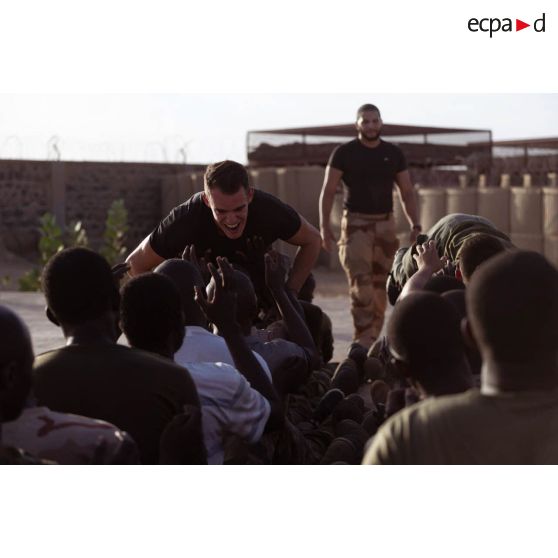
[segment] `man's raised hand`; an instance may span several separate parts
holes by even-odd
[[[217,260],[218,270],[213,264],[209,263],[208,269],[212,278],[209,297],[199,287],[195,287],[195,299],[210,322],[216,325],[220,332],[231,327],[237,327],[236,316],[237,298],[234,283],[234,270],[228,261],[224,258],[218,257]]]
[[[279,290],[284,288],[287,270],[284,260],[278,252],[274,250],[270,250],[264,255],[265,269],[265,281],[266,285],[272,292],[276,292]]]
[[[416,246],[417,253],[413,255],[419,270],[428,269],[433,274],[442,269],[446,261],[445,257],[440,258],[438,255],[436,243],[433,239],[427,242]]]
[[[198,268],[201,274],[205,284],[206,284],[210,281],[211,277],[208,267],[208,263],[210,259],[211,254],[211,250],[206,251],[203,257],[198,258],[195,247],[193,244],[186,246],[182,254],[181,259],[189,262]]]

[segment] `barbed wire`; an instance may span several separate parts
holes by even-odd
[[[243,143],[230,138],[215,139],[208,137],[193,138],[177,134],[159,139],[137,143],[131,142],[107,141],[91,142],[67,138],[55,133],[45,141],[32,137],[23,137],[16,134],[11,134],[0,138],[0,159],[24,159],[54,161],[69,160],[120,162],[141,162],[191,165],[194,160],[201,161],[218,160],[228,158],[238,160],[245,159],[245,147]]]

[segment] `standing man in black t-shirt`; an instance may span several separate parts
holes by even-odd
[[[134,275],[151,269],[166,259],[180,257],[187,245],[194,245],[198,254],[213,260],[218,256],[227,257],[231,262],[242,264],[252,275],[263,275],[264,266],[263,251],[254,250],[253,238],[261,238],[261,245],[266,248],[279,239],[300,247],[295,258],[286,286],[294,292],[298,292],[313,268],[320,250],[320,236],[317,230],[298,214],[295,210],[272,195],[251,188],[247,171],[242,165],[233,161],[223,161],[208,166],[204,176],[204,192],[199,192],[173,210],[130,255],[127,260],[131,268],[130,273]]]
[[[356,126],[358,138],[340,146],[333,151],[327,166],[320,201],[320,216],[322,243],[325,250],[330,251],[335,240],[330,227],[330,215],[336,190],[342,179],[344,184],[344,208],[341,226],[341,237],[338,242],[340,259],[349,281],[354,327],[354,340],[368,348],[378,336],[382,327],[386,303],[386,280],[398,245],[393,218],[393,187],[394,181],[399,190],[404,210],[411,227],[410,239],[413,243],[421,229],[418,219],[417,203],[403,153],[398,147],[380,139],[382,123],[379,110],[375,105],[366,104],[358,108]]]

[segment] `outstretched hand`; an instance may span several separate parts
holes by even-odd
[[[236,317],[237,299],[234,281],[234,270],[226,258],[218,257],[217,262],[218,269],[211,263],[208,264],[208,269],[213,280],[213,286],[209,298],[204,291],[198,287],[195,287],[195,299],[210,322],[216,325],[218,329],[222,331],[231,327],[237,327]]]
[[[191,244],[186,246],[182,254],[181,258],[197,267],[201,274],[205,284],[208,284],[211,278],[211,275],[208,268],[208,263],[211,258],[211,250],[207,249],[203,256],[198,258],[195,247],[195,245]]]
[[[419,270],[429,270],[433,274],[442,269],[447,262],[447,259],[444,255],[441,259],[438,255],[436,243],[433,239],[427,242],[416,246],[416,252],[413,256],[417,264]]]
[[[277,292],[285,287],[285,281],[287,270],[284,260],[278,252],[274,250],[270,250],[264,255],[265,271],[265,282],[267,287],[273,292]]]
[[[241,261],[245,264],[256,264],[262,261],[267,248],[264,241],[263,237],[259,236],[254,236],[246,240],[246,248],[245,252],[240,251],[236,251],[236,254]]]

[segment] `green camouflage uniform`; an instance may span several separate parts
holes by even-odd
[[[506,249],[514,248],[508,236],[497,229],[492,222],[482,216],[457,213],[452,213],[442,218],[429,229],[426,233],[424,241],[435,240],[439,257],[445,256],[452,264],[457,265],[461,249],[468,240],[478,234],[486,234],[499,239]],[[413,256],[416,252],[415,246],[400,249],[396,256],[391,271],[391,280],[393,292],[390,296],[393,304],[407,281],[418,269],[417,264]]]
[[[348,279],[354,328],[354,340],[368,348],[378,336],[382,328],[387,301],[386,292],[386,280],[392,265],[394,255],[398,247],[398,240],[395,233],[393,214],[362,214],[344,210],[341,225],[341,236],[338,243],[340,260]]]

